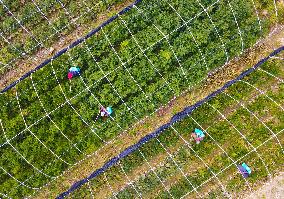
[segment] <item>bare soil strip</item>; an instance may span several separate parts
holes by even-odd
[[[34,194],[34,198],[53,198],[57,196],[57,194],[69,188],[72,184],[81,179],[86,177],[95,170],[99,168],[108,160],[120,153],[127,147],[136,143],[140,139],[149,133],[153,131],[159,126],[169,121],[174,114],[183,110],[184,107],[189,106],[202,99],[220,87],[226,82],[238,76],[241,72],[257,63],[261,59],[266,56],[275,49],[284,45],[284,26],[278,26],[272,30],[270,35],[257,43],[254,47],[250,49],[242,56],[231,61],[220,70],[209,77],[198,87],[180,96],[174,100],[171,100],[169,104],[161,108],[153,115],[144,119],[137,123],[130,129],[122,133],[114,140],[111,143],[107,144],[65,172],[54,181],[50,183]]]
[[[20,59],[13,63],[14,67],[8,71],[3,75],[0,75],[0,90],[1,90],[8,85],[14,81],[18,79],[23,75],[29,71],[33,69],[45,60],[52,56],[57,52],[66,47],[75,41],[79,38],[87,34],[91,30],[96,27],[100,24],[107,20],[107,19],[115,13],[117,13],[124,8],[130,5],[134,1],[130,0],[126,0],[121,3],[113,7],[109,10],[99,15],[96,21],[92,21],[83,25],[79,26],[73,31],[70,34],[61,36],[60,40],[47,48],[43,48],[39,50],[34,54],[29,56],[24,59]]]
[[[256,191],[252,193],[250,193],[246,196],[243,198],[248,199],[284,199],[284,172],[281,172],[281,173],[272,179],[273,180],[264,184]]]
[[[140,177],[146,173],[150,172],[150,169],[146,162],[144,164],[130,173],[128,173],[128,177],[130,181],[137,181]],[[109,178],[109,183],[111,184],[112,190],[116,193],[121,190],[125,189],[128,185],[128,179],[123,179],[118,181],[112,182]],[[164,153],[159,155],[148,161],[151,166],[154,170],[159,168],[162,162],[164,162],[168,154]],[[111,196],[112,194],[111,190],[108,189],[108,184],[103,187],[99,187],[99,189],[96,193],[92,193],[98,198],[106,198]],[[182,170],[187,174],[185,175],[189,175],[198,169],[205,168],[205,165],[200,166],[199,162],[195,164],[192,162]],[[242,106],[239,104],[233,104],[227,108],[223,113],[226,119],[227,118],[239,109]],[[169,188],[179,182],[177,181],[183,177],[180,173],[171,177],[163,183]],[[218,148],[208,155],[207,162],[208,166],[212,161],[213,163],[214,158],[222,153],[221,149]],[[175,146],[168,149],[168,152],[172,154],[184,146],[186,148],[189,150],[185,143],[180,139],[178,143]],[[245,107],[251,103],[255,102],[256,98],[260,96],[258,92],[252,92],[248,98],[249,100],[244,102],[243,104]],[[152,198],[158,195],[165,188],[161,185],[153,191],[147,194],[146,198]],[[280,83],[276,79],[268,82],[270,83],[265,84],[266,89],[268,90]],[[215,123],[221,122],[225,119],[218,115],[215,119]],[[229,141],[221,147],[225,150],[231,145]],[[203,126],[206,130],[208,126]],[[185,137],[186,141],[190,137]]]

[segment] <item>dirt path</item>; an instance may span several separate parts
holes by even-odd
[[[150,117],[147,117],[134,125],[133,127],[123,132],[116,138],[109,143],[105,145],[97,151],[87,157],[66,171],[54,181],[50,183],[35,194],[35,198],[54,198],[59,193],[68,189],[75,182],[87,176],[95,170],[101,167],[105,162],[121,152],[127,147],[136,143],[140,139],[157,128],[159,126],[169,121],[172,116],[176,113],[182,111],[184,107],[191,105],[205,97],[220,87],[226,82],[236,77],[245,69],[254,65],[261,59],[266,56],[272,51],[280,46],[284,45],[284,26],[279,26],[265,39],[259,42],[256,46],[251,49],[249,49],[245,55],[240,58],[235,59],[229,62],[223,69],[218,71],[204,81],[204,83],[195,89],[185,93],[174,100],[170,101],[168,105],[160,108],[155,114]]]
[[[132,172],[128,174],[128,178],[132,181],[137,182],[139,178],[143,174],[148,173],[151,171],[145,162],[143,165],[136,169]],[[118,191],[122,190],[129,186],[127,179],[124,178],[125,182],[119,181],[111,182],[112,179],[109,179],[109,183],[111,184],[113,192],[118,194]],[[183,168],[183,170],[187,176],[194,172],[198,169],[205,168],[204,164],[201,166],[195,162],[191,162]],[[155,169],[153,170],[158,170],[164,164],[161,164],[161,157],[165,158],[167,156],[166,152],[155,157],[148,162]],[[179,174],[172,176],[164,181],[164,184],[169,188],[178,183],[183,176],[179,172]],[[222,113],[224,114],[225,118],[229,118],[229,116],[236,112],[241,106],[238,102],[237,104],[234,103],[226,108]],[[161,192],[165,189],[161,183],[159,186],[152,191],[148,193],[143,197],[147,198],[154,198]],[[96,198],[107,198],[111,196],[112,192],[107,193],[106,188],[98,187],[99,192],[95,193]],[[254,91],[246,98],[250,99],[242,103],[246,107],[251,103],[255,102],[256,98],[260,96],[259,92]],[[220,148],[216,148],[212,153],[207,156],[206,160],[208,165],[209,165],[213,162],[214,158],[222,152]],[[168,149],[170,153],[177,152],[177,148],[180,149],[183,147],[188,148],[185,143],[181,140],[172,148]],[[269,90],[280,83],[275,79],[264,83],[266,90]],[[215,119],[215,123],[221,122],[225,119],[218,114]],[[222,147],[225,151],[230,145],[231,147],[231,142],[226,142]],[[231,140],[238,139],[238,137],[231,137]],[[140,168],[149,169],[141,172]],[[209,126],[203,126],[206,130]],[[189,138],[183,137],[187,140]],[[212,189],[212,187],[209,188]]]
[[[252,193],[251,193],[244,197],[246,199],[284,199],[284,172],[282,172],[277,175],[277,176],[273,178],[271,182],[268,182],[263,185],[256,191]]]
[[[96,20],[79,26],[73,31],[67,35],[61,36],[59,40],[50,46],[39,50],[32,55],[30,55],[24,59],[18,59],[15,63],[11,63],[14,67],[2,75],[0,75],[0,90],[7,86],[14,81],[18,79],[23,75],[29,71],[33,69],[45,60],[54,55],[55,53],[68,46],[79,38],[85,35],[94,28],[97,27],[111,16],[118,12],[129,5],[135,1],[132,0],[125,0],[120,3],[104,13],[99,14]],[[75,19],[70,24],[76,24]]]
[[[96,169],[102,166],[104,162],[121,152],[122,150],[135,143],[150,132],[156,129],[156,127],[166,123],[170,119],[173,114],[182,110],[186,106],[188,106],[203,98],[220,87],[226,82],[236,77],[243,70],[253,65],[259,60],[270,53],[274,49],[283,45],[284,29],[279,27],[274,32],[252,49],[248,50],[248,53],[243,57],[232,61],[221,70],[217,72],[205,81],[205,84],[201,85],[202,89],[198,88],[177,98],[175,101],[171,101],[170,106],[166,107],[166,111],[163,111],[163,114],[157,114],[161,112],[159,111],[151,117],[147,117],[139,123],[135,124],[132,129],[123,133],[110,143],[104,146],[93,154],[81,161],[75,166],[71,168],[67,171],[54,182],[51,183],[38,192],[36,198],[47,198],[54,197],[59,193],[67,189],[75,182],[87,176]]]
[[[145,175],[150,172],[150,170],[149,166],[145,161],[145,163],[137,168],[132,172],[129,174],[127,174],[129,178],[127,179],[123,176],[121,180],[122,181],[117,181],[113,182],[112,179],[109,179],[109,182],[112,188],[112,190],[109,189],[107,184],[104,185],[104,187],[98,187],[98,190],[93,190],[93,194],[95,195],[97,199],[101,199],[111,197],[112,193],[112,191],[117,192],[128,186],[128,180],[132,181],[136,181],[138,180],[140,176]],[[156,168],[160,167],[160,163],[165,161],[166,157],[167,159],[167,153],[163,153],[156,156],[152,159],[148,161],[152,168]],[[182,141],[181,140],[173,147],[168,149],[168,153],[173,153],[179,149],[182,145]]]

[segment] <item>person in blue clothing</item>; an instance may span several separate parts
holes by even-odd
[[[250,168],[246,163],[242,163],[241,165],[238,165],[238,168],[240,172],[243,176],[245,178],[249,177],[249,176],[251,173],[252,172]]]
[[[80,75],[80,68],[78,67],[71,67],[69,70],[68,75],[68,79],[71,80],[72,78],[77,76]]]
[[[205,135],[203,131],[199,129],[195,128],[191,135],[191,139],[192,139],[196,141],[196,144],[198,144],[204,139]]]
[[[100,113],[101,117],[105,118],[111,115],[113,111],[111,107],[104,108],[102,105],[100,108]]]

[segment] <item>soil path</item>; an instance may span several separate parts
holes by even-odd
[[[109,178],[109,183],[111,184],[112,190],[105,191],[109,188],[105,184],[105,188],[97,187],[100,191],[96,193],[93,193],[96,198],[107,198],[112,196],[112,192],[117,193],[122,190],[129,186],[128,179],[123,178],[124,181],[119,181],[115,180],[115,182],[110,182],[113,180]],[[145,163],[138,168],[127,174],[131,182],[137,182],[142,175],[151,171],[148,165]],[[167,157],[167,153],[164,153],[152,158],[149,162],[153,169],[156,170],[164,166],[165,157]],[[204,165],[197,162],[192,162],[188,163],[183,169],[186,175],[190,175],[190,174],[198,169],[205,168]],[[170,178],[165,180],[164,184],[169,188],[180,181],[179,180],[183,177],[180,172],[178,175],[171,176]],[[228,106],[223,113],[226,119],[235,112],[241,107],[240,104],[233,104]],[[206,162],[209,166],[213,162],[214,158],[223,152],[217,147],[211,154],[207,155]],[[180,138],[179,142],[174,145],[174,147],[168,149],[169,153],[176,152],[183,147],[190,151],[188,147]],[[161,183],[159,186],[145,196],[145,198],[153,198],[165,189],[164,188]],[[258,92],[253,92],[246,98],[251,99],[242,103],[246,107],[251,103],[255,102],[256,98],[260,96]],[[265,83],[266,91],[279,84],[279,83],[276,79]],[[222,147],[225,151],[232,144],[228,140]],[[216,116],[214,124],[215,124],[224,120],[220,115]],[[238,137],[230,137],[230,140],[238,139]],[[209,126],[203,126],[206,130]],[[183,137],[191,143],[188,139],[188,137]],[[161,162],[161,158],[164,158],[163,162]]]
[[[252,193],[251,193],[244,197],[246,199],[284,199],[284,172],[282,172],[277,175],[277,176],[273,178],[271,182],[268,182],[263,185],[256,191]]]
[[[112,16],[120,11],[135,1],[131,0],[125,0],[120,3],[112,7],[108,10],[98,15],[97,20],[89,22],[83,25],[79,25],[76,29],[67,35],[61,36],[59,40],[50,46],[41,49],[32,55],[30,55],[24,59],[19,59],[13,63],[10,64],[14,66],[12,68],[2,75],[0,75],[0,91],[14,81],[18,79],[23,75],[29,71],[33,69],[41,63],[61,50],[65,48],[75,41],[79,38],[85,35],[100,24],[107,20],[111,16]],[[69,23],[76,25],[76,20],[74,20]]]
[[[222,86],[229,80],[233,79],[246,69],[254,65],[261,59],[268,55],[271,51],[284,45],[283,41],[284,35],[284,26],[279,26],[271,31],[271,34],[264,39],[258,42],[254,47],[250,49],[241,57],[234,59],[222,68],[222,70],[217,71],[209,77],[199,86],[192,90],[186,92],[174,100],[171,100],[167,105],[160,108],[157,112],[150,116],[146,117],[129,129],[123,132],[117,137],[84,159],[80,161],[75,165],[66,171],[54,181],[45,186],[39,191],[35,195],[36,198],[53,198],[57,196],[57,194],[68,189],[74,183],[86,177],[95,170],[101,167],[105,162],[118,154],[129,146],[134,144],[143,137],[153,131],[159,126],[168,122],[174,114],[183,110],[187,106],[194,104]]]

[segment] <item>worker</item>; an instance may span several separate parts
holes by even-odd
[[[198,144],[204,139],[205,135],[202,130],[195,128],[193,132],[191,134],[191,138],[196,141],[196,144]]]
[[[106,110],[109,116],[110,115],[111,115],[113,111],[111,107],[107,107]]]
[[[73,77],[73,74],[70,72],[68,72],[68,78],[70,81]]]
[[[250,173],[251,175],[251,170],[246,163],[242,163],[242,164],[237,166],[239,170],[243,176],[245,178],[249,177]]]
[[[100,108],[100,115],[103,117],[107,117],[111,115],[113,111],[111,107],[104,108],[102,105]]]
[[[72,78],[80,75],[80,68],[78,67],[71,67],[69,70],[68,74],[68,78],[69,80],[72,79]]]

